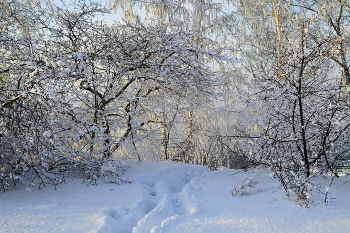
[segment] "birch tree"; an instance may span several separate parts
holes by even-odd
[[[349,46],[349,41],[350,5],[348,1],[344,0],[340,0],[334,1],[325,0],[323,1],[298,1],[292,5],[304,8],[309,11],[312,16],[318,18],[320,26],[320,31],[317,36],[321,33],[327,32],[332,34],[333,40],[333,45],[337,48],[337,53],[330,58],[339,66],[343,73],[342,85],[349,85],[350,83],[349,58],[348,54]],[[331,28],[332,30],[327,30],[327,28]]]

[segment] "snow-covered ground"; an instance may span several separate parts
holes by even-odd
[[[125,173],[125,177],[132,178],[132,182],[120,185],[103,183],[102,179],[98,185],[87,185],[78,180],[68,180],[67,184],[59,185],[56,191],[52,186],[39,190],[34,187],[30,193],[24,186],[0,194],[0,232],[18,233],[23,232],[75,232],[122,233],[126,232],[141,233],[202,233],[225,232],[333,232],[350,232],[350,183],[343,184],[349,178],[343,177],[337,179],[329,191],[331,195],[326,205],[323,201],[323,196],[313,196],[314,200],[310,208],[305,208],[288,199],[282,192],[279,183],[263,173],[256,172],[247,172],[225,169],[218,171],[210,171],[204,167],[170,161],[160,162],[152,162],[144,161],[140,163],[130,161],[131,168]],[[234,187],[241,188],[243,180],[249,176],[258,184],[246,190],[249,195],[239,196],[232,198],[231,191]]]

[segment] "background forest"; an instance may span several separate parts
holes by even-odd
[[[209,166],[212,170],[222,166],[232,168],[265,167],[271,176],[279,180],[287,193],[303,204],[308,205],[309,190],[319,188],[314,178],[327,175],[330,185],[333,179],[349,171],[349,94],[350,76],[349,65],[350,3],[346,0],[252,0],[194,1],[190,0],[144,1],[128,0],[101,2],[96,1],[0,0],[0,7],[0,170],[0,190],[4,191],[25,180],[31,184],[37,183],[39,187],[49,184],[58,185],[70,176],[82,177],[88,182],[96,182],[97,177],[106,176],[112,182],[128,182],[117,177],[125,168],[123,160],[132,159],[164,160],[169,159]]]

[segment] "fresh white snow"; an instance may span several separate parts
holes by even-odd
[[[35,187],[20,186],[5,193],[0,193],[0,232],[18,233],[23,232],[57,232],[140,233],[202,233],[225,232],[331,232],[350,232],[350,183],[345,183],[349,178],[340,176],[329,190],[330,194],[328,202],[324,204],[324,195],[312,195],[313,202],[310,208],[305,208],[288,199],[282,191],[279,183],[263,172],[255,171],[247,172],[222,168],[220,171],[210,171],[205,167],[171,161],[157,162],[144,161],[140,163],[129,161],[125,163],[132,167],[124,173],[125,178],[130,178],[133,182],[120,185],[107,183],[102,178],[97,185],[87,185],[78,180],[67,179],[67,183],[58,186],[56,191],[50,185],[40,190]],[[232,197],[231,192],[234,188],[239,189],[244,181],[249,183],[244,190],[247,195]]]

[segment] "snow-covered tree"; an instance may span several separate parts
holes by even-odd
[[[226,96],[220,96],[218,105],[225,111],[212,126],[216,125],[216,130],[211,130],[210,135],[212,140],[203,152],[209,152],[210,145],[227,150],[232,154],[239,154],[243,161],[249,156],[252,163],[268,166],[276,178],[280,179],[288,195],[295,193],[300,200],[307,202],[308,193],[311,187],[317,187],[312,183],[315,176],[330,173],[337,177],[338,170],[348,165],[348,112],[348,98],[349,62],[347,52],[349,48],[348,38],[349,28],[349,2],[341,0],[337,1],[322,0],[318,1],[280,0],[259,1],[247,0],[214,2],[210,1],[114,1],[116,8],[120,7],[133,19],[138,20],[137,13],[146,9],[146,19],[153,19],[169,28],[180,25],[194,31],[208,34],[234,55],[239,62],[237,66],[240,71],[227,65],[221,74],[228,79],[217,89],[226,89]],[[193,124],[189,124],[188,133],[190,139]],[[205,43],[198,40],[196,45],[205,47]],[[189,146],[194,141],[185,140]],[[193,119],[190,112],[188,119]],[[226,126],[232,124],[231,130]],[[223,160],[218,159],[221,165]],[[228,157],[227,152],[223,157]]]
[[[1,51],[9,53],[3,57],[1,74],[7,77],[3,79],[5,91],[1,97],[1,138],[2,158],[1,189],[5,189],[25,174],[29,174],[42,185],[49,183],[56,185],[64,180],[66,176],[79,172],[87,179],[94,179],[101,174],[101,166],[110,167],[111,159],[137,157],[138,159],[151,153],[153,157],[169,158],[180,151],[179,143],[185,134],[178,132],[176,137],[175,129],[181,131],[185,122],[180,118],[197,108],[210,102],[210,94],[215,83],[215,74],[208,65],[214,59],[222,59],[215,44],[196,33],[185,31],[180,28],[175,28],[170,32],[162,26],[129,23],[109,25],[96,21],[95,15],[109,12],[97,4],[78,1],[73,5],[58,7],[50,3],[33,1],[25,5],[16,2],[19,9],[27,14],[26,25],[20,24],[24,29],[11,32],[14,36],[11,43],[3,43]],[[207,43],[206,49],[201,48],[196,43],[199,39]],[[169,148],[170,143],[173,147],[171,154]]]
[[[346,79],[346,73],[339,69],[339,63],[331,61],[342,55],[342,42],[334,33],[334,28],[327,26],[324,20],[304,6],[299,6],[293,1],[287,2],[270,0],[272,1],[240,1],[239,13],[241,25],[240,30],[236,30],[240,45],[239,55],[243,65],[242,74],[247,77],[245,88],[239,89],[247,95],[240,95],[241,102],[246,108],[246,120],[250,122],[249,127],[235,134],[232,138],[241,139],[242,147],[249,151],[251,162],[269,167],[272,175],[280,180],[288,195],[294,195],[299,200],[308,206],[309,190],[319,187],[313,182],[314,178],[323,174],[331,174],[338,177],[338,171],[348,164],[349,154],[348,137],[349,133],[348,94],[347,86],[341,85],[342,80]]]

